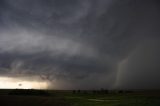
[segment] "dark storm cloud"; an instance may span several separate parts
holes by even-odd
[[[143,45],[139,46],[133,53],[120,64],[120,72],[117,74],[119,74],[117,78],[118,78],[117,81],[118,79],[117,85],[118,83],[120,87],[122,87],[130,89],[141,89],[145,88],[152,89],[158,89],[160,88],[159,83],[159,77],[160,71],[159,73],[160,65],[159,67],[160,57],[159,55],[160,51],[159,47],[160,49],[159,38],[158,40],[154,39],[149,39],[151,40],[146,41]]]
[[[109,88],[117,87],[122,88],[134,88],[137,83],[135,76],[139,75],[139,79],[142,79],[137,88],[157,88],[160,84],[158,83],[159,69],[158,65],[159,57],[157,53],[159,50],[159,20],[160,16],[159,14],[158,0],[125,0],[121,1],[115,0],[33,0],[1,0],[0,4],[0,72],[1,76],[9,76],[14,77],[39,76],[41,79],[53,82],[54,88],[65,89],[80,88],[87,89],[100,88],[104,87]],[[141,55],[151,51],[154,52],[145,56]],[[158,77],[148,80],[148,77],[154,77],[155,74]],[[153,70],[153,75],[148,74],[146,75],[143,73],[149,73]],[[149,63],[145,63],[145,58],[148,58]],[[144,64],[136,66],[139,62]],[[149,46],[151,42],[154,45]],[[134,70],[141,70],[141,72],[137,71]],[[153,82],[156,84],[149,84]],[[145,69],[147,64],[148,68]],[[154,43],[155,39],[157,43]],[[154,66],[155,68],[150,69]]]

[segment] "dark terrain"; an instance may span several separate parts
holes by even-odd
[[[160,92],[158,91],[121,91],[123,90],[117,91],[106,91],[96,90],[92,91],[74,90],[75,91],[69,90],[23,90],[17,89],[15,90],[0,90],[0,100],[1,106],[160,106]]]

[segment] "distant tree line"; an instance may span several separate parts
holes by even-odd
[[[72,91],[74,95],[75,94],[79,93],[84,94],[88,94],[86,93],[91,94],[104,94],[115,93],[120,94],[127,93],[131,93],[134,91],[128,90],[113,90],[103,89],[103,88],[99,90],[74,90]]]
[[[27,95],[42,96],[49,96],[50,95],[47,91],[43,90],[39,90],[29,89],[15,89],[11,91],[10,90],[9,95],[21,95],[26,96],[24,95],[28,96]]]

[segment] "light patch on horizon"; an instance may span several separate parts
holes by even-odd
[[[5,77],[0,77],[0,89],[47,89],[48,87],[48,83],[44,81],[32,81],[22,80],[17,78]]]

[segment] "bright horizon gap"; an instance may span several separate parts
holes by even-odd
[[[48,83],[44,81],[32,81],[24,80],[23,78],[23,80],[19,78],[5,77],[0,77],[0,89],[47,89],[48,87]]]

